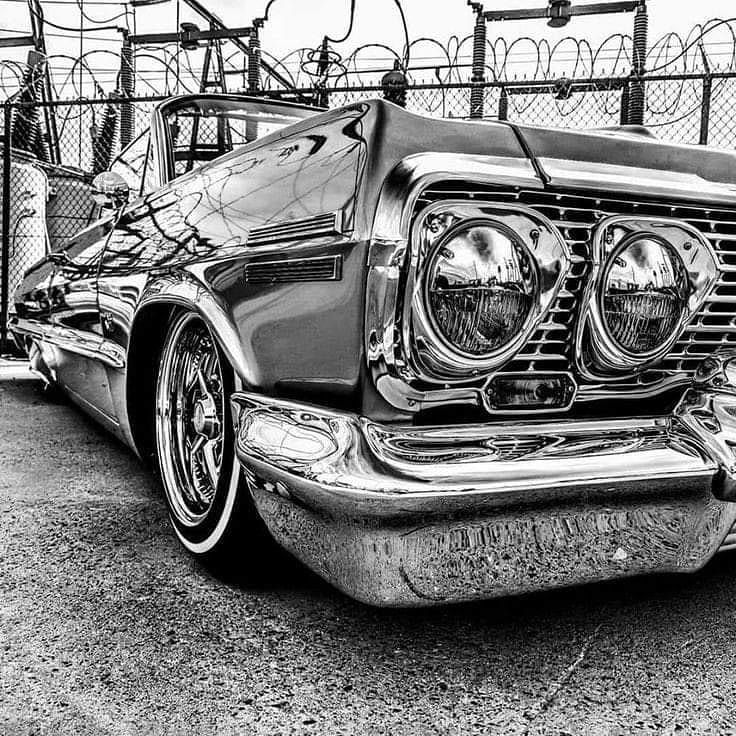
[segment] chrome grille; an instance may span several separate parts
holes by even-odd
[[[721,276],[714,290],[665,360],[655,369],[642,373],[635,382],[627,381],[610,386],[590,385],[580,386],[583,397],[595,398],[625,391],[653,393],[684,381],[693,374],[700,362],[719,348],[736,345],[736,211],[696,204],[672,204],[605,193],[586,193],[567,191],[508,190],[449,182],[433,186],[424,192],[418,206],[448,198],[495,202],[511,202],[530,207],[546,217],[561,231],[573,255],[572,271],[548,318],[519,355],[504,368],[504,372],[572,370],[572,344],[578,302],[589,272],[593,233],[599,222],[611,216],[625,215],[679,219],[698,229],[713,246],[720,264]]]

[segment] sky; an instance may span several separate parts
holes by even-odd
[[[293,47],[317,44],[325,33],[334,36],[342,35],[347,27],[349,15],[349,0],[276,0],[271,9],[270,20],[262,35],[264,47],[273,48],[276,55]],[[454,34],[465,36],[471,34],[475,16],[465,0],[402,0],[411,36],[445,39]],[[672,31],[686,33],[696,24],[715,17],[726,18],[736,15],[736,3],[732,0],[700,0],[693,2],[682,0],[648,0],[651,35],[656,37]],[[563,30],[552,30],[540,21],[498,23],[497,33],[489,27],[489,37],[500,35],[511,37],[530,35],[559,39],[567,35],[585,37],[595,41],[617,32],[630,33],[632,21],[630,14],[599,18],[576,18]],[[394,0],[357,0],[355,28],[347,47],[378,40],[394,48],[403,45],[403,32]],[[252,14],[252,8],[260,10],[260,4],[235,0],[218,0],[211,5],[217,6],[224,17],[234,24],[246,21]],[[486,0],[485,9],[497,9],[544,6],[544,2],[524,0]]]
[[[351,0],[273,0],[268,23],[261,32],[262,48],[279,59],[295,48],[317,46],[325,34],[334,37],[344,36],[349,24]],[[444,43],[453,35],[465,37],[473,32],[474,15],[466,0],[400,0],[405,12],[411,38],[428,37]],[[540,21],[490,24],[489,39],[502,35],[509,41],[519,37],[546,38],[553,44],[568,36],[584,38],[594,47],[611,34],[631,32],[634,17],[630,14],[593,18],[575,18],[565,29],[553,30]],[[353,29],[348,41],[335,47],[345,57],[358,46],[370,43],[383,44],[398,51],[404,46],[404,34],[395,0],[357,0]],[[726,18],[736,15],[736,3],[732,0],[649,0],[650,38],[654,40],[672,31],[685,35],[697,24],[713,18]],[[119,51],[119,34],[84,20],[85,32],[81,46],[84,52],[98,51],[87,59],[91,67],[99,71],[99,80],[114,79],[115,60],[109,52]],[[170,0],[165,4],[136,9],[135,22],[137,33],[173,31],[178,21],[196,20],[196,16],[182,5],[177,13],[177,0]],[[266,0],[204,0],[205,4],[232,26],[245,26],[264,12]],[[73,29],[80,26],[79,7],[71,0],[42,0],[46,20]],[[47,42],[49,53],[77,57],[81,43],[74,33],[48,25]],[[6,30],[28,32],[28,13],[22,0],[0,0],[0,11],[7,20],[2,25]],[[105,0],[82,0],[89,18],[106,20],[122,10],[122,4]],[[543,0],[486,0],[485,9],[544,6]],[[378,47],[363,52],[364,64],[391,55]],[[27,52],[21,49],[1,49],[0,58],[22,60]],[[416,49],[416,56],[429,61],[436,53],[428,42]],[[56,63],[58,69],[71,66],[72,59],[59,59]],[[713,35],[713,42],[730,41],[723,33]],[[122,24],[122,18],[112,22]]]

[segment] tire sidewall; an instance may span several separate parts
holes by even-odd
[[[187,311],[176,314],[170,324],[162,355],[156,386],[156,441],[158,466],[172,525],[179,540],[192,554],[204,556],[215,551],[228,534],[236,507],[241,485],[241,470],[235,451],[234,427],[229,399],[236,387],[236,377],[207,324],[196,312]],[[197,321],[205,327],[217,351],[223,385],[224,406],[222,460],[220,477],[210,509],[201,521],[192,525],[182,523],[173,511],[170,498],[176,478],[166,470],[163,453],[170,452],[170,448],[162,439],[161,423],[170,421],[162,411],[163,396],[168,389],[164,386],[167,363],[171,358],[181,324],[188,321]]]

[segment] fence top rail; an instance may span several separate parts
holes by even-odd
[[[84,98],[64,100],[54,100],[20,101],[6,100],[0,103],[4,108],[19,109],[29,108],[50,107],[81,106],[115,104],[130,104],[157,103],[168,99],[175,95],[159,95],[147,97],[136,97],[116,96],[108,98]]]
[[[675,74],[657,74],[580,77],[564,78],[566,83],[575,88],[599,88],[603,90],[620,88],[633,81],[646,83],[659,82],[700,82],[717,80],[736,79],[736,70],[719,72],[695,72]],[[442,91],[480,89],[495,89],[521,93],[527,90],[531,93],[549,90],[559,85],[561,77],[553,78],[512,80],[494,80],[476,83],[470,81],[442,83],[412,83],[407,85],[407,91]],[[166,95],[126,97],[121,95],[108,98],[91,98],[41,101],[19,101],[7,100],[0,103],[5,108],[17,109],[47,107],[115,105],[157,103],[177,95]],[[344,94],[383,93],[385,88],[380,84],[327,87],[316,86],[291,89],[265,89],[254,91],[243,90],[235,93],[253,97],[274,98],[301,96],[313,96],[322,92],[330,94]]]

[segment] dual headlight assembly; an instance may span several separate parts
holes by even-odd
[[[418,219],[414,231],[414,260],[404,321],[405,337],[412,342],[422,377],[452,385],[474,376],[492,375],[483,393],[488,410],[558,410],[571,404],[578,386],[569,372],[544,374],[544,354],[540,353],[533,373],[514,375],[507,372],[492,374],[529,349],[544,350],[545,341],[558,339],[560,329],[574,332],[574,355],[566,356],[584,378],[603,383],[633,376],[664,358],[702,305],[718,278],[718,264],[708,243],[697,230],[680,221],[614,216],[598,225],[591,259],[573,256],[559,230],[535,211],[515,206],[503,207],[446,202],[430,206]],[[577,295],[565,291],[566,280],[577,276],[584,285],[581,302],[569,309],[559,308],[565,299],[572,300]],[[569,313],[570,324],[556,322],[554,312]]]

